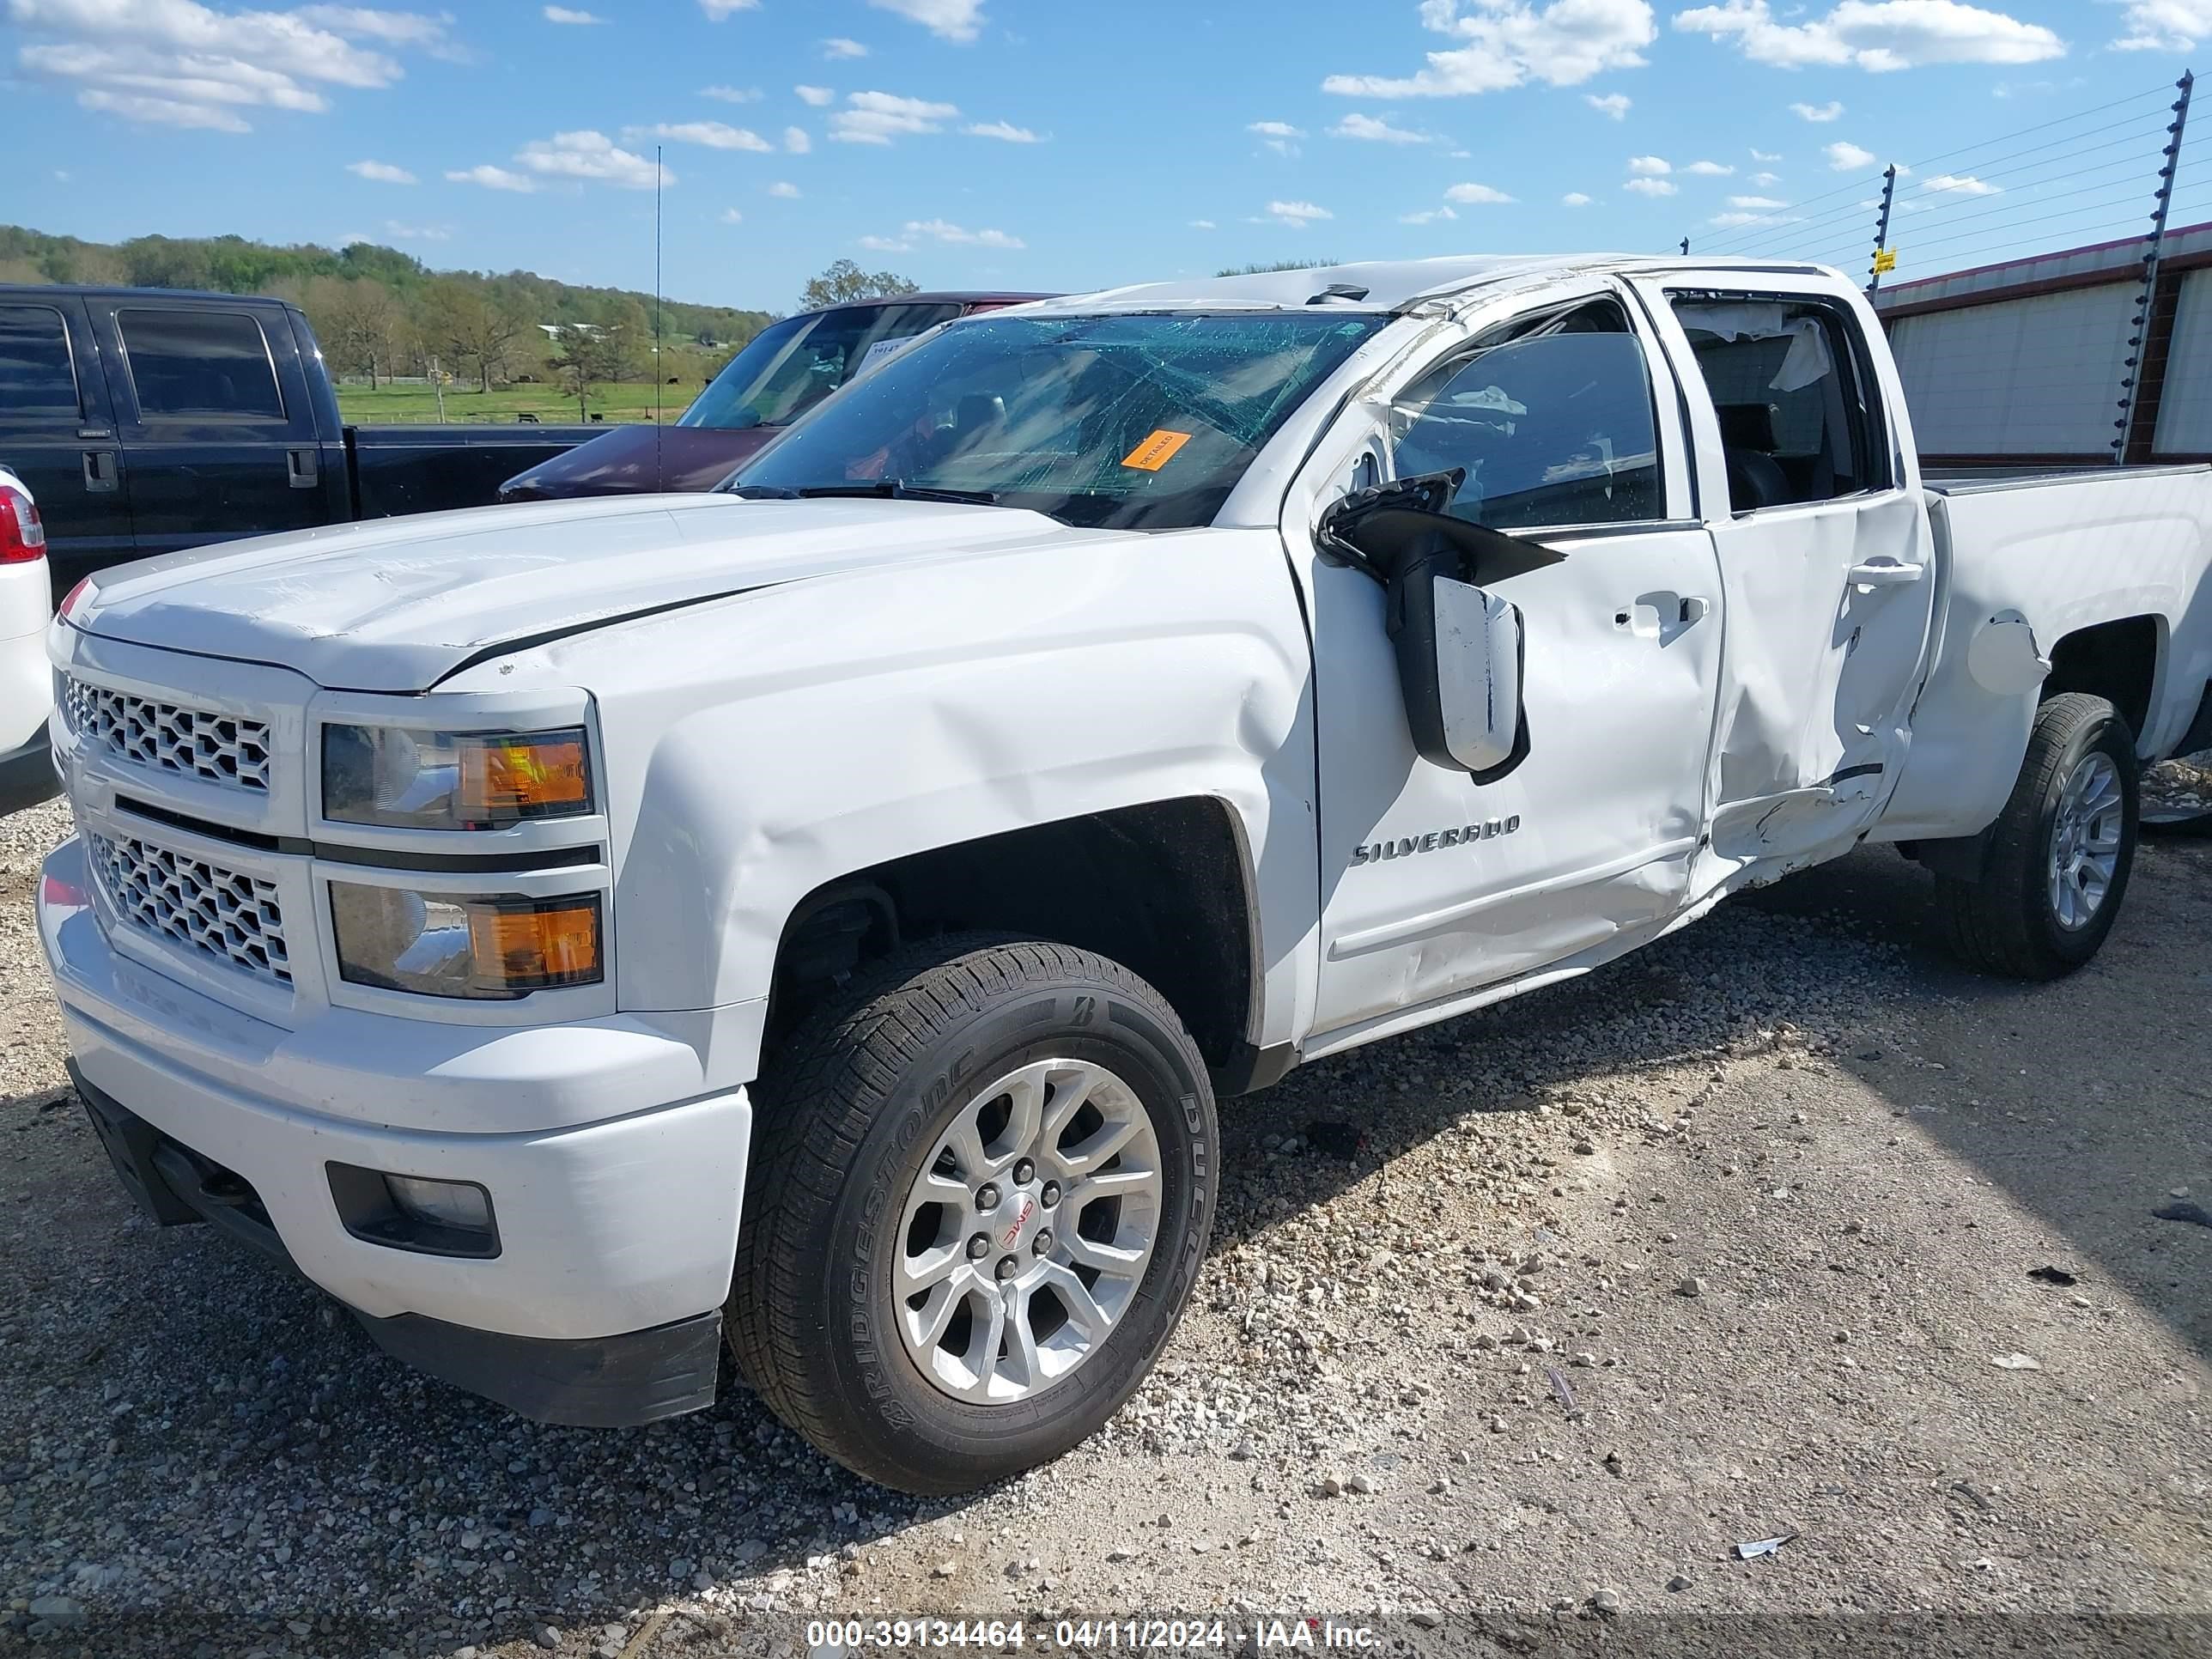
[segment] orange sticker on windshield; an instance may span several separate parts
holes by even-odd
[[[1192,434],[1165,429],[1156,429],[1121,463],[1126,467],[1149,471],[1158,471],[1191,440]]]

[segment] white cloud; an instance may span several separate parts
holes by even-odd
[[[798,85],[793,89],[804,103],[815,107],[827,106],[835,101],[836,94],[830,88],[808,85]]]
[[[1210,220],[1200,219],[1188,222],[1190,228],[1206,231],[1212,231],[1218,228],[1216,222]]]
[[[1630,158],[1627,165],[1629,173],[1633,175],[1645,177],[1662,177],[1671,174],[1674,170],[1672,165],[1664,159],[1655,155],[1643,155]]]
[[[1625,94],[1613,94],[1604,95],[1585,94],[1584,100],[1588,106],[1617,122],[1624,120],[1633,101]]]
[[[784,199],[799,199],[802,193],[797,185],[787,181],[776,181],[767,186],[767,193],[771,197]]]
[[[1273,200],[1267,203],[1267,214],[1278,222],[1291,228],[1303,229],[1313,222],[1334,219],[1332,212],[1310,202]]]
[[[1466,205],[1492,205],[1513,204],[1516,198],[1506,193],[1486,185],[1479,183],[1462,183],[1449,186],[1444,193],[1448,202]]]
[[[1796,22],[1778,21],[1768,0],[1725,0],[1675,14],[1674,28],[1734,42],[1748,59],[1780,67],[1855,66],[1871,72],[1887,72],[1933,64],[2022,64],[2063,56],[2067,46],[2051,29],[1956,0],[1843,0],[1823,16]]]
[[[1771,213],[1741,210],[1727,211],[1712,216],[1706,222],[1710,227],[1717,228],[1739,228],[1753,225],[1778,225],[1801,222],[1794,218],[1778,217]]]
[[[736,12],[757,9],[760,0],[700,0],[701,8],[711,21],[721,21]]]
[[[1579,208],[1590,205],[1594,198],[1585,193],[1578,191],[1571,191],[1561,197],[1561,205],[1570,208]]]
[[[1401,145],[1429,143],[1432,139],[1427,135],[1394,126],[1388,120],[1355,112],[1348,114],[1328,130],[1331,137]]]
[[[715,121],[698,121],[676,124],[665,123],[624,129],[623,137],[633,142],[644,138],[655,138],[666,142],[694,144],[717,149],[769,152],[775,147],[756,132]]]
[[[1458,215],[1449,206],[1408,213],[1400,216],[1399,222],[1410,225],[1424,225],[1437,222],[1455,221]]]
[[[2127,7],[2126,21],[2129,33],[2112,42],[2113,50],[2185,52],[2193,50],[2198,40],[2212,35],[2212,0],[2136,0]]]
[[[604,134],[591,129],[556,133],[551,139],[532,141],[518,152],[515,159],[530,170],[546,176],[605,183],[629,189],[653,189],[656,180],[656,167],[651,160],[618,147]],[[664,168],[659,171],[659,181],[671,185],[676,182],[676,174]],[[663,137],[672,136],[682,129],[658,129]],[[720,123],[689,124],[699,128],[716,128]],[[705,138],[688,137],[684,142],[709,143]]]
[[[1710,177],[1732,177],[1737,170],[1735,167],[1707,160],[1701,160],[1687,165],[1683,170],[1686,174]]]
[[[137,123],[237,133],[251,131],[250,125],[228,108],[169,99],[112,92],[99,88],[80,91],[76,100],[82,108],[117,116]]]
[[[1780,153],[1769,153],[1762,151],[1754,147],[1749,152],[1754,161],[1765,163],[1774,163],[1781,161],[1784,158]]]
[[[495,166],[485,164],[465,169],[447,171],[444,176],[449,181],[477,185],[488,188],[520,193],[532,193],[538,187],[536,182],[528,176]]]
[[[848,107],[831,115],[830,137],[836,142],[888,146],[897,137],[937,133],[942,131],[942,123],[960,114],[956,106],[866,90],[848,94]]]
[[[996,229],[972,231],[942,219],[924,222],[908,222],[902,228],[902,236],[908,244],[917,239],[930,239],[944,244],[980,246],[1007,250],[1021,250],[1027,245],[1019,239]]]
[[[1652,6],[1643,0],[1472,0],[1472,9],[1462,12],[1459,0],[1423,0],[1420,20],[1430,31],[1454,37],[1464,44],[1425,54],[1426,66],[1410,76],[1395,77],[1365,74],[1332,74],[1322,83],[1328,93],[1350,96],[1395,98],[1475,94],[1515,87],[1534,78],[1554,86],[1578,85],[1607,70],[1643,66],[1642,52],[1657,36]]]
[[[984,22],[983,0],[867,0],[876,9],[890,11],[921,24],[943,39],[965,43],[976,39]]]
[[[450,240],[451,232],[442,227],[415,226],[398,222],[386,221],[384,225],[385,233],[399,240],[421,241],[443,241]]]
[[[847,37],[834,37],[821,41],[823,57],[833,60],[854,60],[866,58],[869,54],[869,48],[862,43]]]
[[[1294,157],[1302,153],[1296,141],[1306,136],[1303,130],[1283,121],[1264,120],[1248,124],[1246,130],[1260,137],[1264,147],[1285,156]]]
[[[1030,144],[1041,142],[1040,136],[1032,130],[1002,121],[973,124],[963,129],[968,135],[1019,144]]]
[[[744,216],[739,210],[732,207],[725,209],[720,216],[720,222],[725,224],[736,225],[742,223]]]
[[[912,251],[912,244],[898,240],[872,235],[864,235],[857,240],[857,246],[866,250],[884,252],[905,252]]]
[[[345,170],[364,179],[397,185],[412,185],[418,182],[416,175],[404,168],[395,165],[372,160],[363,160],[348,165]]]
[[[232,132],[251,130],[243,111],[257,106],[313,113],[331,108],[320,86],[363,90],[389,87],[404,74],[391,51],[408,49],[449,54],[448,17],[342,6],[219,12],[194,0],[9,0],[7,18],[33,40],[18,49],[18,64],[34,77],[76,86],[80,106],[143,123]]]
[[[806,130],[795,126],[787,126],[783,134],[783,147],[787,153],[802,155],[811,153],[811,139]]]
[[[547,5],[543,8],[543,15],[546,21],[557,25],[577,26],[595,26],[606,24],[608,20],[588,11],[556,5]]]
[[[1792,112],[1806,122],[1818,125],[1833,123],[1841,118],[1845,112],[1845,106],[1839,101],[1831,101],[1822,105],[1816,106],[1802,102],[1794,102],[1789,106]]]
[[[1832,171],[1844,172],[1861,170],[1871,167],[1879,158],[1873,153],[1849,142],[1838,142],[1825,146],[1824,152]]]
[[[1730,208],[1761,212],[1780,210],[1789,204],[1781,200],[1753,195],[1735,195],[1729,198],[1728,202]]]
[[[1993,185],[1972,175],[1956,175],[1946,173],[1932,177],[1924,181],[1923,188],[1930,191],[1978,196],[1984,196],[2002,193],[2003,187]]]
[[[1678,193],[1679,187],[1669,179],[1644,176],[1628,179],[1624,187],[1630,191],[1654,198],[1673,197]]]
[[[713,100],[734,104],[744,104],[758,101],[763,94],[757,88],[739,88],[725,85],[716,85],[702,88],[700,95]]]

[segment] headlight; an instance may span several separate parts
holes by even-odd
[[[536,819],[586,815],[593,811],[587,739],[580,726],[527,734],[439,732],[382,726],[332,725],[324,727],[322,765],[325,817],[339,822],[441,830],[493,830]]]
[[[531,991],[600,982],[604,976],[600,900],[596,894],[542,900],[423,893],[410,890],[333,881],[329,886],[336,945],[342,977],[354,983],[434,996],[483,1000],[510,1000]]]

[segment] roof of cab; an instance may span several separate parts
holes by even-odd
[[[1802,262],[1758,261],[1609,253],[1565,255],[1457,255],[1410,261],[1359,263],[1136,285],[1043,301],[1024,307],[1028,313],[1111,310],[1303,307],[1334,286],[1364,289],[1365,294],[1334,301],[1344,309],[1390,312],[1404,310],[1425,300],[1449,297],[1472,289],[1580,271],[1662,271],[1668,270],[1807,270]]]

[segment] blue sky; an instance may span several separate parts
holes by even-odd
[[[650,287],[654,144],[665,156],[665,290],[688,300],[788,309],[806,277],[840,256],[936,285],[1077,289],[1309,254],[1350,259],[1460,252],[1702,246],[1862,258],[1869,180],[1886,161],[1918,162],[1902,184],[1899,276],[1923,275],[2044,236],[2055,247],[2121,234],[2148,212],[2165,84],[2212,35],[2212,0],[450,0],[444,9],[154,0],[0,0],[0,153],[9,156],[5,219],[99,240],[234,231],[270,241],[385,240],[439,266],[534,270],[570,281]],[[2185,155],[2180,222],[2193,207],[2194,144]],[[2212,218],[2212,149],[2202,197]]]

